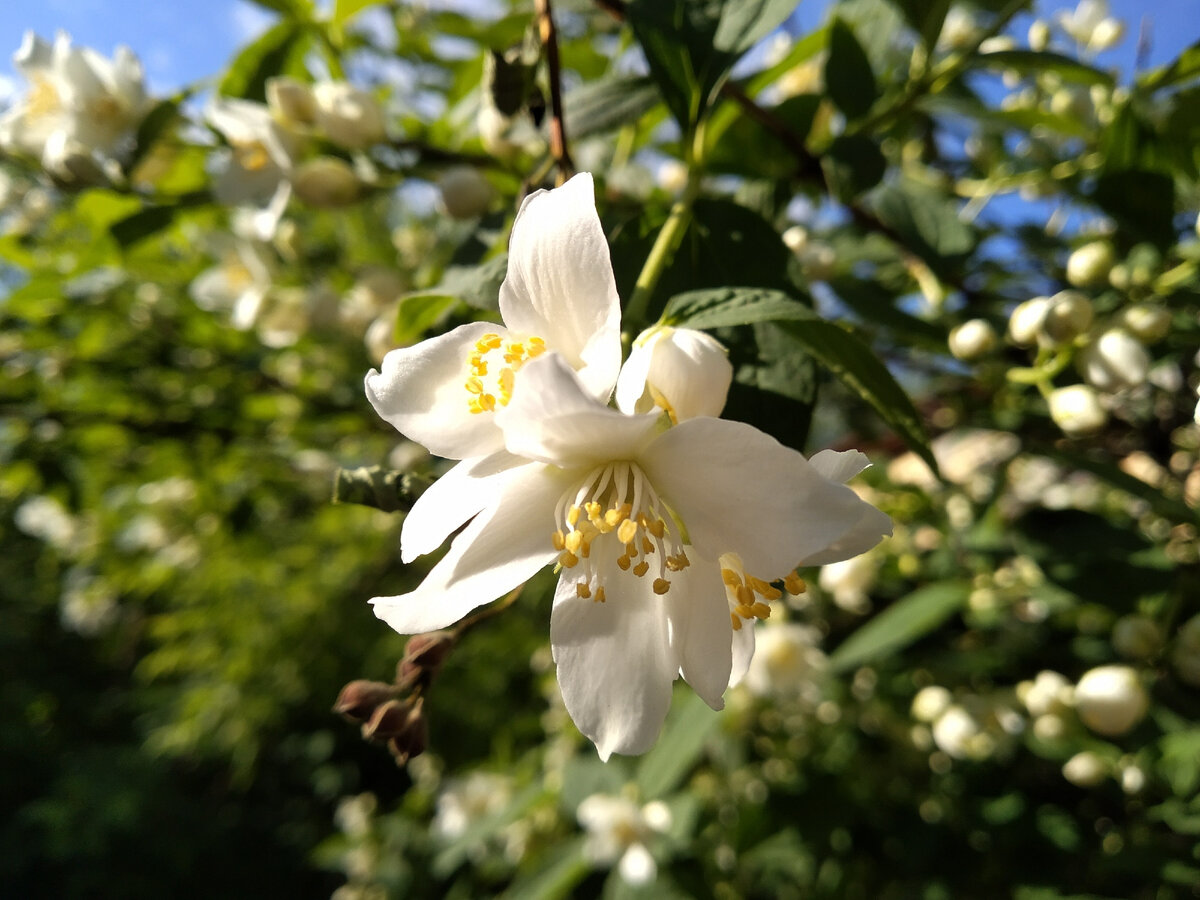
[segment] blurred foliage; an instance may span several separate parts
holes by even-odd
[[[1200,411],[1200,246],[1193,231],[1200,199],[1200,48],[1136,75],[1107,70],[1098,57],[1123,30],[1097,3],[1031,24],[1026,3],[842,0],[812,34],[796,34],[789,0],[565,0],[553,10],[560,70],[550,63],[534,9],[514,0],[471,12],[376,0],[256,0],[276,17],[212,82],[226,99],[271,100],[276,78],[357,84],[387,131],[357,142],[364,120],[293,121],[281,184],[294,194],[278,222],[257,201],[218,199],[229,166],[268,170],[266,148],[219,128],[201,84],[147,104],[123,141],[59,158],[7,145],[0,161],[0,787],[0,889],[9,897],[311,896],[362,897],[849,897],[1180,898],[1200,895]],[[658,745],[643,757],[600,763],[562,709],[547,645],[551,580],[538,576],[511,607],[464,631],[427,691],[429,751],[402,768],[328,710],[346,681],[390,679],[404,646],[364,601],[414,586],[429,564],[400,565],[397,515],[332,498],[401,509],[445,468],[377,419],[359,385],[386,350],[495,313],[508,233],[522,197],[568,171],[594,171],[629,335],[659,319],[711,330],[729,347],[736,374],[725,416],[753,423],[794,448],[861,447],[876,463],[856,489],[895,519],[896,535],[866,556],[806,574],[812,585],[760,628],[755,666],[719,716],[682,688]],[[1119,663],[1138,685],[1106,703],[1144,708],[1126,728],[1098,726],[1083,675]],[[614,798],[608,850],[580,806],[596,794]],[[633,884],[631,854],[653,859],[654,884]],[[548,139],[562,112],[569,158]]]

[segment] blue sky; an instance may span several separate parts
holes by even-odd
[[[152,90],[163,92],[199,78],[215,74],[241,44],[262,31],[272,20],[272,13],[245,0],[161,0],[151,3],[135,3],[128,0],[7,0],[0,5],[0,98],[14,89],[11,56],[28,28],[48,37],[61,27],[77,41],[109,55],[117,44],[126,43],[142,58]],[[1101,56],[1100,63],[1131,71],[1139,23],[1144,15],[1154,20],[1151,65],[1168,60],[1200,37],[1200,0],[1111,0],[1113,13],[1126,21],[1129,33],[1119,47]],[[799,5],[795,20],[805,31],[821,20],[828,2],[807,0]],[[1044,16],[1069,4],[1039,0],[1037,7]],[[1032,17],[1023,15],[1017,18],[1017,30],[1022,36]]]

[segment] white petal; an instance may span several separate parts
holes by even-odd
[[[53,52],[51,45],[31,30],[27,30],[24,34],[21,45],[14,55],[13,60],[15,68],[31,81],[33,74],[52,66]]]
[[[883,537],[892,534],[892,522],[887,515],[873,506],[864,502],[858,520],[852,527],[832,541],[827,548],[819,552],[803,558],[799,564],[805,566],[824,565],[849,559],[865,552],[877,545]]]
[[[681,517],[692,542],[702,554],[716,558],[727,552],[740,553],[748,573],[769,580],[784,576],[801,560],[822,552],[860,524],[866,504],[852,490],[823,478],[801,455],[747,424],[710,418],[689,419],[659,435],[641,456],[640,463],[658,491]]]
[[[656,415],[627,416],[600,403],[587,393],[576,372],[556,353],[549,353],[528,363],[520,370],[510,403],[497,413],[496,420],[503,432],[506,447],[514,454],[564,467],[588,465],[596,462],[633,458],[653,437],[657,421]]]
[[[664,338],[654,343],[652,361],[648,375],[649,384],[670,404],[676,422],[699,416],[719,416],[724,407],[733,376],[733,369],[724,347],[712,337],[701,331],[683,328],[673,328],[668,330]]]
[[[671,587],[666,597],[671,629],[671,640],[684,678],[709,706],[718,710],[724,707],[723,694],[731,679],[731,624],[728,601],[718,565],[693,555],[692,566],[673,575]]]
[[[553,524],[553,508],[565,486],[555,480],[553,471],[541,466],[527,466],[513,472],[494,504],[479,514],[454,540],[445,557],[434,567],[416,590],[400,596],[373,598],[375,614],[400,633],[411,634],[437,630],[453,624],[472,611],[515,588],[557,557],[549,539]]]
[[[507,274],[500,290],[499,304],[503,320],[515,332],[544,337],[548,347],[564,355],[573,368],[586,370],[581,375],[591,394],[604,401],[610,396],[620,365],[620,307],[607,244],[596,210],[591,174],[581,173],[556,190],[538,192],[526,198],[519,212],[511,236]]]
[[[643,844],[637,842],[630,845],[620,860],[618,870],[623,880],[629,885],[636,886],[648,884],[656,879],[657,869],[654,858]]]
[[[616,568],[612,542],[596,543],[592,552],[599,571],[606,574],[606,602],[580,598],[566,569],[558,584],[551,619],[551,642],[564,704],[579,730],[594,742],[603,761],[613,753],[636,754],[648,750],[657,739],[667,712],[678,664],[669,642],[667,620],[663,598],[653,594],[647,581],[632,577]]]
[[[641,336],[634,342],[629,356],[621,368],[616,387],[615,398],[617,406],[623,413],[630,414],[648,411],[654,404],[647,399],[645,403],[639,403],[647,396],[646,385],[652,360],[654,343],[661,338],[661,332],[655,332],[644,343]]]
[[[733,687],[742,681],[749,669],[755,650],[755,628],[752,622],[744,622],[742,629],[732,632],[732,662],[730,676],[729,687]]]
[[[428,553],[439,547],[454,530],[495,501],[507,483],[507,476],[513,467],[528,462],[503,451],[484,457],[464,460],[445,473],[425,491],[405,517],[401,535],[401,560],[408,564],[418,556]]]
[[[470,395],[464,387],[469,374],[469,355],[477,341],[486,333],[505,333],[500,327],[488,323],[470,323],[415,345],[390,351],[384,358],[381,373],[373,369],[365,377],[366,394],[379,415],[407,437],[426,446],[432,454],[453,460],[484,456],[503,448],[503,438],[492,413],[470,413]]]
[[[869,458],[858,450],[836,451],[825,449],[810,457],[809,462],[823,477],[838,483],[844,484],[867,468],[871,465]]]

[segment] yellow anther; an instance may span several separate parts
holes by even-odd
[[[589,540],[585,539],[581,547],[580,557],[584,559],[590,558],[590,552],[591,544]]]
[[[613,508],[606,511],[604,515],[604,522],[611,529],[617,527],[625,517],[623,509],[617,508]]]
[[[631,558],[635,558],[639,555],[637,546],[632,542],[628,542],[624,544],[625,554]]]
[[[742,627],[742,620],[736,614],[731,612],[730,614],[731,622],[732,627],[734,631],[740,631]]]
[[[633,520],[626,518],[617,529],[617,536],[619,541],[623,544],[630,545],[637,533],[638,525]]]
[[[546,348],[544,339],[536,336],[531,336],[528,340],[529,345],[528,350],[529,357],[533,358],[540,355],[545,352]]]
[[[662,519],[658,519],[648,524],[647,529],[653,536],[660,539],[664,537],[665,533],[665,524]]]
[[[584,581],[576,582],[576,592],[578,597],[582,599],[586,599],[591,597],[591,590],[588,584]]]
[[[605,591],[604,586],[599,586],[596,591],[594,598],[594,602],[602,603],[606,602]]]
[[[480,395],[484,394],[484,387],[481,380],[477,377],[469,377],[465,384],[465,387],[468,392],[473,394]]]
[[[645,575],[649,568],[649,564],[644,560],[633,567],[634,574],[640,577]]]
[[[618,566],[622,571],[626,571],[630,568],[631,562],[630,557],[626,555],[623,555],[617,558],[616,562]]]
[[[574,505],[569,508],[566,518],[567,522],[573,527],[577,524],[582,513],[581,507]]]
[[[688,564],[686,559],[681,556],[675,556],[667,555],[665,562],[668,570],[675,572],[683,570]]]
[[[584,510],[587,512],[589,520],[595,523],[599,518],[603,508],[599,502],[593,500],[584,504]]]
[[[564,550],[559,558],[559,564],[566,568],[571,568],[578,564],[579,560],[574,554],[569,551]]]
[[[515,376],[512,369],[506,368],[499,373],[498,381],[501,391],[511,396],[515,381]]]
[[[756,617],[762,619],[770,618],[771,613],[771,609],[767,604],[760,602],[756,602],[751,609],[752,614]]]
[[[499,348],[502,342],[500,335],[496,333],[486,333],[477,341],[476,345],[477,349],[483,352]]]
[[[737,572],[728,568],[721,568],[722,581],[728,586],[736,588],[742,584],[741,579]]]
[[[749,619],[754,618],[752,606],[748,605],[739,605],[735,608],[735,612],[744,619]]]
[[[653,581],[652,588],[655,594],[660,595],[666,594],[669,590],[671,585],[668,580],[662,578],[658,578]]]
[[[744,585],[740,585],[735,588],[735,595],[739,603],[744,606],[748,607],[752,605],[756,602],[753,593],[750,588]]]
[[[490,411],[494,410],[496,401],[494,395],[485,393],[478,397],[477,402],[481,410]]]
[[[561,551],[565,549],[565,537],[561,529],[555,531],[552,535],[552,545],[556,551]]]
[[[642,536],[641,547],[643,553],[647,554],[655,552],[655,546],[646,536]]]
[[[793,572],[784,579],[785,588],[789,594],[796,595],[803,594],[806,590],[806,583],[799,575]]]
[[[564,543],[566,549],[574,555],[578,555],[583,542],[583,534],[577,529],[566,535]]]
[[[776,600],[782,598],[782,592],[764,580],[751,576],[749,580],[750,587],[756,592],[768,600]]]

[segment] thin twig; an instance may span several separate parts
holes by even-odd
[[[574,174],[574,167],[569,152],[563,112],[561,90],[561,73],[557,37],[552,15],[551,0],[537,0],[536,7],[540,39],[546,54],[549,78],[551,112],[550,131],[550,149],[559,169],[558,181],[560,185]]]

